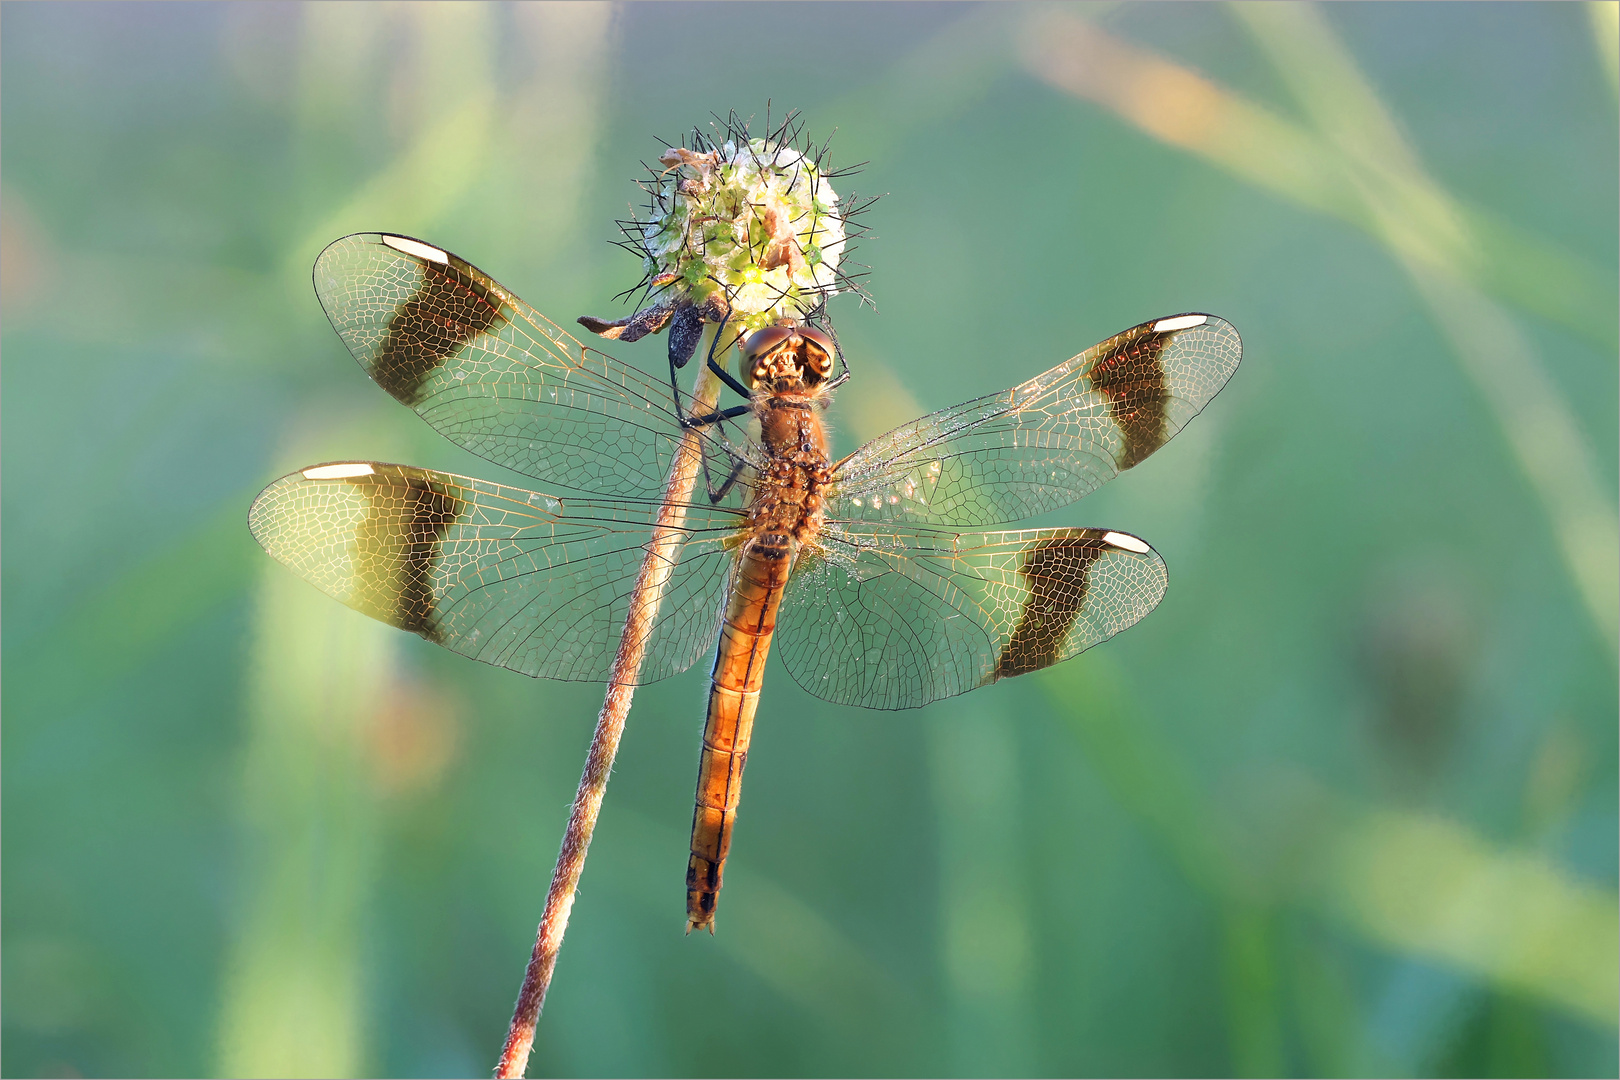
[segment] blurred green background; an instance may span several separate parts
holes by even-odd
[[[558,321],[628,313],[611,299],[640,269],[610,245],[642,162],[713,111],[799,108],[840,164],[871,163],[838,189],[883,194],[860,252],[879,311],[836,300],[832,312],[856,374],[833,416],[844,448],[916,413],[1010,385],[1138,321],[1195,308],[1239,327],[1247,355],[1231,386],[1170,447],[1053,522],[1115,526],[1148,537],[1172,571],[1168,598],[1143,624],[1076,661],[915,712],[878,713],[821,704],[772,669],[715,937],[683,935],[683,882],[706,666],[639,692],[537,1042],[533,1075],[1616,1074],[1617,984],[1617,5],[1032,6],[1010,5],[5,5],[3,41],[4,1071],[7,1075],[479,1075],[495,1060],[602,691],[485,668],[343,609],[262,555],[245,528],[247,503],[274,476],[315,461],[370,456],[526,484],[455,449],[369,383],[325,322],[308,277],[321,246],[355,229],[401,230],[461,253]],[[661,337],[615,351],[660,371]]]

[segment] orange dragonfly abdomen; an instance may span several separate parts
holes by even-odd
[[[834,343],[818,330],[779,324],[753,334],[743,348],[745,374],[753,389],[752,403],[766,456],[749,506],[750,520],[732,575],[713,671],[697,789],[687,881],[687,928],[706,927],[711,933],[757,705],[780,604],[801,545],[813,544],[822,524],[822,491],[828,479],[827,437],[819,416],[833,367]]]
[[[750,540],[739,553],[733,588],[726,608],[712,676],[696,796],[687,882],[688,929],[707,927],[713,933],[714,912],[740,796],[741,780],[779,605],[792,566],[793,541],[786,535],[763,535]]]

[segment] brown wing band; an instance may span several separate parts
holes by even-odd
[[[1149,326],[1121,335],[1113,348],[1096,361],[1089,374],[1092,386],[1109,400],[1112,416],[1124,436],[1124,444],[1115,462],[1121,470],[1131,468],[1165,443],[1166,405],[1170,397],[1160,357],[1165,345],[1174,335],[1153,332]]]
[[[412,407],[418,402],[421,389],[431,372],[468,341],[506,321],[502,313],[505,298],[488,283],[454,265],[425,261],[419,263],[423,277],[418,290],[398,306],[369,371],[373,379],[396,399]]]
[[[1029,547],[1019,572],[1028,581],[1030,593],[1015,629],[1003,651],[993,675],[994,679],[1015,676],[1042,669],[1058,661],[1085,599],[1090,566],[1103,552],[1103,543],[1087,534],[1054,538]]]
[[[356,481],[372,487],[370,512],[357,531],[355,573],[358,582],[355,605],[398,627],[437,642],[439,635],[435,616],[436,598],[432,585],[432,572],[439,545],[449,528],[466,510],[460,500],[433,488],[422,477],[406,477],[403,497],[395,483],[379,484],[369,477]]]

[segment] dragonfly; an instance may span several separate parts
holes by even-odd
[[[635,621],[645,655],[636,684],[672,676],[714,653],[687,874],[687,927],[712,930],[767,658],[773,650],[801,688],[831,703],[889,710],[912,708],[1062,662],[1132,626],[1158,604],[1168,586],[1165,563],[1149,544],[1128,532],[1092,527],[993,529],[1068,505],[1159,449],[1225,386],[1241,360],[1241,338],[1228,322],[1207,313],[1178,314],[1137,325],[1013,387],[917,418],[832,461],[821,414],[850,373],[832,336],[809,324],[772,324],[740,341],[740,380],[710,353],[707,362],[745,402],[736,408],[704,411],[679,389],[668,382],[580,341],[463,259],[409,236],[364,232],[331,243],[314,265],[315,290],[336,331],[372,380],[461,448],[543,483],[543,492],[406,465],[356,460],[314,464],[272,482],[251,505],[250,530],[269,554],[345,605],[471,658],[540,678],[606,681],[635,597],[633,584],[660,521],[680,529],[660,604]],[[705,480],[672,517],[664,488],[677,447],[694,430],[701,440]]]

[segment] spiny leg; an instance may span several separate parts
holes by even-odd
[[[752,405],[741,405],[702,416],[684,417],[680,420],[684,428],[698,428],[710,426],[717,423],[744,415],[752,411]]]
[[[689,361],[695,350],[696,339],[684,330],[677,336],[673,327],[669,345],[670,379],[675,402],[679,404],[682,395],[676,372]],[[723,368],[715,359],[715,350],[724,335],[729,319],[729,311],[721,320],[708,350],[706,366],[734,391],[746,399],[751,399],[751,392]],[[742,405],[700,416],[681,416],[681,423],[684,428],[706,427],[751,412],[751,405]],[[697,312],[696,307],[683,310]],[[701,325],[701,316],[697,325]]]
[[[676,372],[687,364],[694,354],[704,321],[702,310],[694,306],[677,310],[671,323],[668,353],[672,391],[678,406],[681,395]],[[728,476],[718,489],[714,486],[707,445],[700,445],[706,490],[712,505],[722,501],[739,479],[746,464],[745,459],[736,456]],[[681,424],[688,429],[706,427],[745,415],[751,411],[752,406],[746,404],[697,416],[681,416]],[[722,317],[709,349],[705,364],[732,388],[748,398],[748,392],[716,363],[714,353],[729,321],[729,313]]]
[[[724,499],[731,489],[738,481],[747,462],[739,456],[735,457],[733,466],[727,478],[717,491],[714,487],[708,467],[706,451],[703,456],[703,466],[706,486],[711,504],[717,504]]]
[[[740,416],[752,411],[752,403],[715,412],[703,417],[694,417],[683,420],[683,424],[688,427],[704,426]],[[721,379],[731,389],[751,402],[753,397],[750,391],[716,362],[711,354],[706,366]]]

